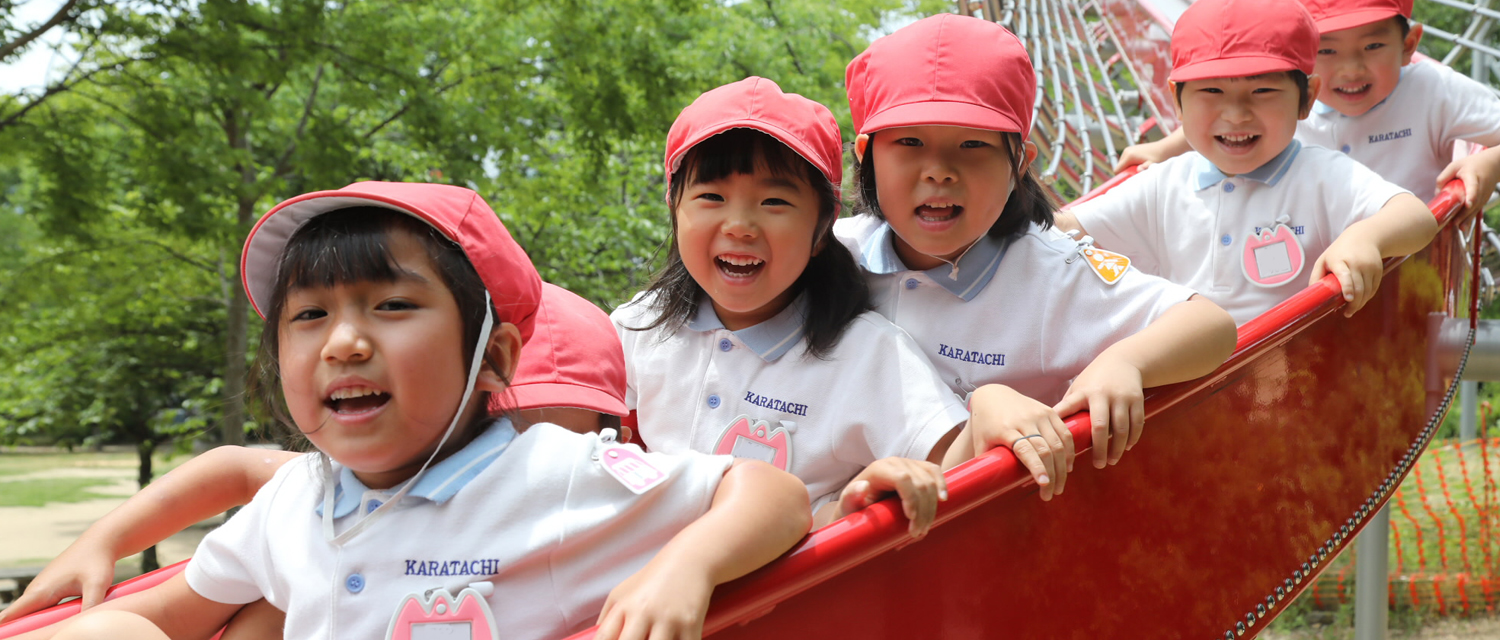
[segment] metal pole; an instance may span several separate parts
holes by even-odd
[[[1478,400],[1477,381],[1465,380],[1460,383],[1461,414],[1460,419],[1460,442],[1466,442],[1474,439],[1477,434],[1478,408]]]
[[[1356,539],[1355,633],[1354,640],[1386,640],[1388,631],[1388,545],[1390,508],[1388,504],[1374,516]]]

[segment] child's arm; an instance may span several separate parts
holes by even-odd
[[[811,520],[807,491],[800,480],[763,462],[737,459],[721,480],[708,512],[678,533],[645,567],[612,590],[599,617],[599,629],[595,637],[601,640],[634,640],[700,637],[710,597],[715,586],[749,573],[778,557],[806,534]]]
[[[1235,321],[1228,313],[1204,297],[1195,295],[1187,301],[1173,306],[1141,331],[1112,345],[1101,353],[1077,376],[1055,409],[1059,415],[1065,416],[1087,408],[1091,414],[1093,465],[1099,468],[1118,463],[1122,455],[1139,440],[1144,422],[1143,389],[1194,379],[1212,372],[1233,353],[1237,336]]]
[[[1467,212],[1471,213],[1482,209],[1489,199],[1500,179],[1500,147],[1493,147],[1454,161],[1445,168],[1437,179],[1437,185],[1440,190],[1448,181],[1456,178],[1462,180],[1465,190],[1465,203]]]
[[[106,638],[128,640],[168,637],[174,640],[207,639],[226,624],[243,605],[219,603],[198,595],[188,584],[184,573],[178,573],[160,585],[107,602],[90,611],[47,627],[16,636],[14,640],[70,640],[76,638]]]
[[[1160,140],[1153,142],[1148,142],[1130,146],[1123,151],[1119,160],[1112,169],[1117,173],[1135,165],[1141,165],[1145,168],[1151,165],[1183,154],[1192,150],[1181,127]]]
[[[947,499],[946,483],[941,469],[935,462],[892,457],[876,461],[857,474],[843,489],[838,500],[823,506],[813,518],[813,528],[819,528],[846,515],[865,508],[893,492],[899,496],[904,513],[909,521],[909,534],[914,538],[925,537],[935,517],[937,503]]]
[[[73,543],[47,566],[11,606],[0,612],[0,622],[11,620],[52,605],[67,597],[80,596],[85,611],[98,604],[113,580],[115,562],[121,558],[137,553],[198,522],[248,502],[281,465],[301,454],[239,447],[218,447],[196,457],[151,484],[92,525]]]
[[[1387,257],[1406,255],[1422,249],[1431,241],[1437,230],[1436,220],[1429,209],[1417,198],[1409,193],[1402,193],[1392,197],[1374,216],[1349,225],[1318,259],[1312,270],[1309,285],[1314,284],[1329,272],[1338,278],[1347,304],[1344,316],[1350,317],[1367,303],[1378,289],[1383,273],[1382,260]]]

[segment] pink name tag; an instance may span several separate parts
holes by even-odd
[[[456,598],[445,589],[434,589],[430,594],[414,593],[405,597],[396,612],[388,628],[387,640],[498,640],[498,630],[485,598],[472,587],[461,590]]]
[[[668,479],[668,474],[656,468],[634,449],[617,446],[612,446],[605,449],[600,455],[600,461],[607,472],[636,494],[643,494]]]

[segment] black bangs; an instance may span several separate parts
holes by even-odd
[[[774,177],[805,181],[821,193],[817,186],[828,181],[818,169],[792,149],[770,135],[754,129],[736,128],[713,136],[696,145],[681,159],[679,167],[672,175],[671,200],[674,210],[679,203],[683,190],[690,185],[716,181],[732,175],[750,175],[763,168]]]

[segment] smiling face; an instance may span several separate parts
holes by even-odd
[[[897,235],[896,251],[909,268],[929,269],[954,260],[988,232],[1001,215],[1012,190],[1013,169],[1010,154],[1002,132],[951,126],[916,126],[885,129],[874,134],[870,143],[880,211]]]
[[[1241,78],[1219,78],[1187,81],[1183,84],[1179,97],[1182,127],[1191,146],[1225,174],[1236,175],[1252,171],[1270,161],[1289,145],[1295,133],[1297,121],[1308,114],[1307,105],[1302,105],[1298,85],[1285,71]],[[1310,91],[1316,91],[1317,76],[1309,77]]]
[[[1403,38],[1399,22],[1393,18],[1355,27],[1321,34],[1314,71],[1326,81],[1318,94],[1318,99],[1346,116],[1362,115],[1387,98],[1399,83],[1401,67],[1410,63],[1421,36],[1421,26],[1416,26]]]
[[[720,321],[731,331],[746,328],[773,317],[789,304],[796,294],[793,287],[814,253],[814,241],[819,221],[820,198],[806,181],[789,175],[777,175],[757,161],[753,173],[730,172],[715,180],[696,182],[690,174],[674,213],[677,247],[684,267],[711,299]]]
[[[292,419],[312,443],[335,460],[349,467],[370,488],[388,488],[414,475],[438,443],[457,410],[466,381],[466,347],[462,344],[463,326],[458,304],[419,240],[404,230],[387,231],[387,245],[396,277],[393,281],[367,280],[339,284],[293,287],[288,291],[279,322],[277,351],[284,398]],[[460,425],[469,424],[484,404],[472,400]],[[449,445],[462,438],[456,431]]]

